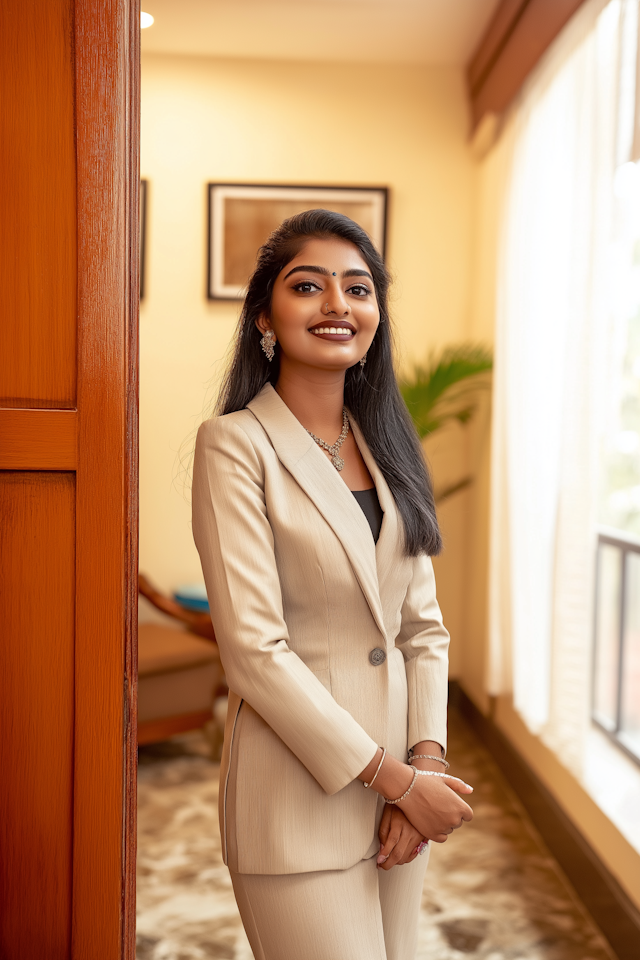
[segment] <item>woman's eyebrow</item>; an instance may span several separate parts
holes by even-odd
[[[323,275],[324,276],[329,276],[330,272],[325,268],[320,266],[306,265],[302,265],[294,268],[285,276],[284,280],[296,272],[311,272]]]
[[[301,265],[294,268],[285,276],[284,280],[288,279],[291,275],[297,272],[311,272],[326,276],[330,276],[330,271],[323,267],[315,265]],[[353,268],[342,272],[342,278],[361,276],[367,276],[373,283],[373,278],[369,272],[362,268]]]
[[[369,272],[362,268],[353,268],[343,272],[342,277],[344,278],[360,276],[366,276],[373,282],[373,277]]]

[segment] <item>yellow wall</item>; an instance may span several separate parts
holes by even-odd
[[[201,579],[198,559],[191,538],[189,505],[177,474],[176,454],[201,417],[207,383],[218,373],[237,318],[238,304],[208,302],[205,297],[206,267],[206,182],[214,181],[390,186],[389,262],[396,279],[393,308],[404,359],[421,358],[429,347],[467,336],[472,231],[473,164],[467,144],[467,117],[462,71],[446,67],[268,62],[144,55],[142,69],[142,176],[149,179],[147,294],[141,308],[141,568],[164,589]],[[439,592],[455,646],[461,627],[461,612],[462,496],[442,509],[447,551],[439,563]],[[435,455],[443,470],[451,472],[447,442],[441,437]]]

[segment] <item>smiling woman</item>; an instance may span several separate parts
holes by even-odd
[[[285,220],[260,250],[257,265],[250,281],[237,333],[233,359],[219,395],[217,411],[223,415],[244,409],[268,383],[273,386],[305,426],[319,436],[336,436],[340,431],[342,403],[346,404],[391,490],[402,519],[404,547],[408,555],[438,554],[441,544],[431,486],[419,441],[398,390],[393,364],[393,351],[388,302],[390,278],[382,259],[366,232],[347,216],[325,210],[311,210]],[[309,335],[311,327],[325,329],[345,324],[346,317],[356,334],[348,340],[338,334]],[[259,349],[261,334],[273,338],[273,362]],[[307,266],[315,260],[318,271],[312,274]],[[315,384],[311,395],[306,386],[309,380]],[[349,483],[350,470],[343,477]],[[315,391],[322,395],[319,403]]]
[[[219,415],[200,427],[194,464],[193,530],[203,567],[215,630],[230,692],[220,791],[221,834],[238,905],[255,957],[268,960],[413,960],[419,910],[428,841],[442,842],[473,813],[461,796],[472,788],[445,772],[448,635],[440,617],[430,556],[441,547],[431,485],[417,437],[395,383],[387,297],[390,276],[365,230],[341,214],[316,209],[287,219],[261,249],[240,319],[234,356],[219,401]]]

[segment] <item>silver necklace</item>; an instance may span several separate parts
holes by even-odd
[[[345,465],[344,459],[339,456],[339,451],[347,436],[349,431],[349,422],[345,408],[343,408],[343,425],[341,434],[335,442],[331,445],[315,435],[309,430],[306,431],[316,443],[330,454],[332,464],[339,473]]]

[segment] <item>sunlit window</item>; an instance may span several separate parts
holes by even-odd
[[[609,372],[609,409],[606,413],[605,436],[602,463],[599,518],[601,524],[640,536],[640,169],[637,164],[629,162],[619,167],[614,180],[617,226],[617,235],[611,264],[612,276],[611,290],[615,292],[613,305],[616,315],[616,341]]]
[[[605,412],[601,466],[599,508],[600,531],[597,560],[593,716],[595,721],[635,758],[640,758],[640,166],[628,161],[616,170],[613,186],[616,227],[610,269],[616,337],[608,372],[607,395],[609,403]]]

